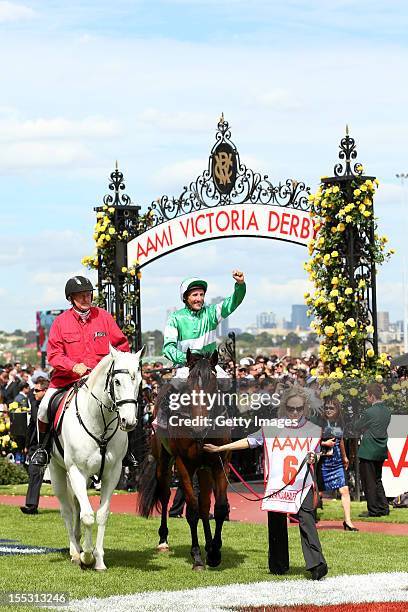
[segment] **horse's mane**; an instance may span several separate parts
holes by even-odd
[[[204,354],[195,362],[190,371],[188,378],[188,382],[194,386],[198,384],[201,377],[201,384],[204,389],[207,388],[210,383],[212,373],[212,369],[210,361],[210,355]]]
[[[87,380],[87,386],[91,391],[100,375],[107,367],[111,362],[112,364],[113,358],[109,352],[107,355],[102,358],[102,359],[95,367],[91,372]]]

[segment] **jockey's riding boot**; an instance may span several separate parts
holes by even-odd
[[[32,465],[36,465],[45,468],[49,462],[50,454],[51,438],[50,431],[46,432],[39,432],[39,440],[40,446],[34,452],[31,457],[30,462]]]
[[[122,466],[131,468],[135,468],[138,467],[138,462],[131,451],[130,452],[129,448],[125,456],[122,461]]]

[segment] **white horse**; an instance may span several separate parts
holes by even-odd
[[[110,346],[110,353],[104,357],[91,373],[72,399],[65,413],[59,438],[64,452],[63,458],[54,441],[50,469],[51,480],[54,491],[60,502],[62,515],[69,535],[71,561],[86,567],[94,566],[95,570],[105,570],[103,542],[106,523],[109,515],[110,501],[114,489],[120,478],[122,462],[127,450],[128,440],[127,433],[137,426],[137,397],[141,381],[140,360],[144,349],[135,354],[120,352]],[[95,549],[92,544],[92,527],[94,523],[94,513],[87,495],[87,484],[91,476],[99,474],[101,479],[100,506],[96,513],[97,533]],[[81,552],[80,540],[81,532],[81,521],[84,529],[84,539]]]

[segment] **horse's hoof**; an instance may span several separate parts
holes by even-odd
[[[71,563],[76,565],[80,565],[81,563],[80,557],[79,555],[77,556],[71,556]]]
[[[201,571],[205,570],[205,566],[203,564],[199,564],[197,565],[193,565],[192,568],[193,571]]]
[[[206,560],[207,565],[210,567],[217,567],[220,565],[221,561],[221,557],[219,558],[215,558],[207,557]]]
[[[84,569],[88,569],[94,566],[95,562],[95,558],[93,554],[90,552],[86,553],[81,551],[80,556],[80,560],[81,568]]]
[[[103,567],[95,567],[94,570],[98,572],[102,572],[107,570],[107,567],[105,566]]]
[[[164,542],[165,543],[160,543],[157,547],[157,551],[160,552],[165,552],[163,553],[169,552],[169,547],[168,543]]]

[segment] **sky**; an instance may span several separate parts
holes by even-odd
[[[338,146],[348,124],[366,174],[377,176],[381,184],[374,204],[381,233],[387,234],[396,254],[378,273],[378,306],[394,320],[403,318],[403,281],[407,250],[408,220],[408,179],[403,186],[395,174],[408,172],[408,91],[406,73],[408,62],[408,7],[404,1],[356,0],[285,0],[191,0],[41,1],[13,2],[0,0],[0,199],[1,221],[0,256],[0,330],[34,329],[36,310],[66,307],[64,284],[71,275],[88,273],[81,265],[82,256],[93,254],[94,208],[108,191],[109,178],[117,159],[125,178],[127,194],[144,209],[160,195],[176,196],[206,168],[219,116],[223,111],[243,163],[277,182],[292,178],[304,181],[315,191],[321,175],[330,175],[337,160]],[[142,271],[142,330],[163,329],[168,308],[179,305],[178,289],[182,278],[193,274],[209,280],[208,298],[231,293],[233,286],[231,272],[236,267],[245,271],[248,290],[245,301],[230,320],[230,326],[243,327],[256,321],[256,314],[267,310],[289,319],[291,304],[301,303],[308,286],[303,266],[307,253],[306,248],[273,240],[236,238],[192,246],[152,263]]]

